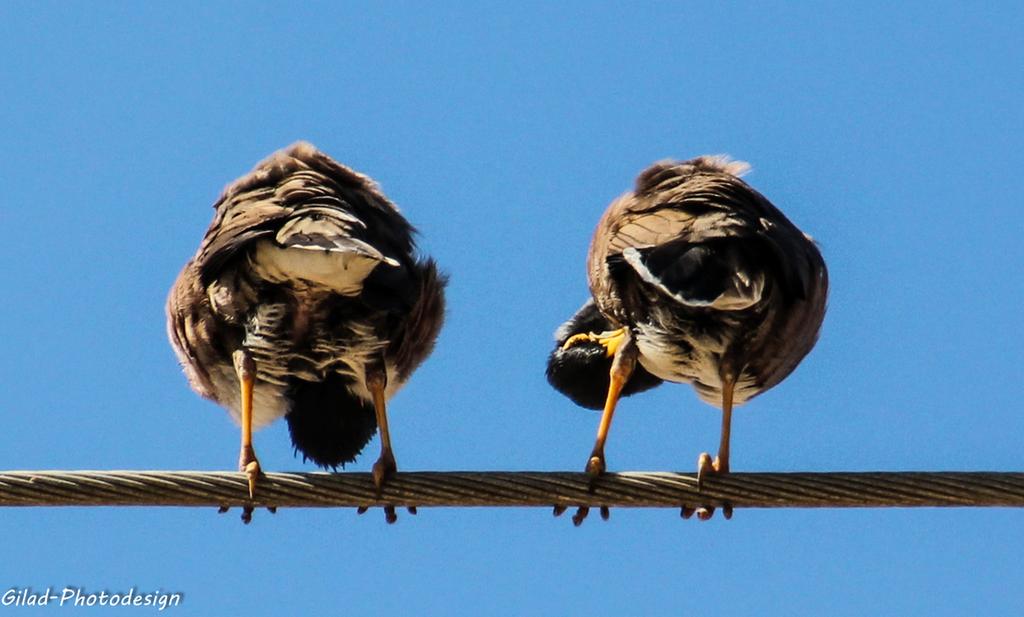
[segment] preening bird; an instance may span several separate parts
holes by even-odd
[[[388,429],[386,403],[432,350],[443,321],[445,279],[431,259],[416,257],[413,228],[370,178],[339,164],[307,143],[299,142],[270,156],[228,187],[214,205],[215,215],[194,257],[185,265],[170,291],[167,308],[169,338],[194,391],[224,406],[241,426],[240,470],[247,473],[250,497],[254,496],[261,469],[252,445],[252,431],[284,416],[296,451],[325,469],[351,463],[380,428],[381,453],[372,470],[378,490],[397,468]],[[248,522],[252,509],[247,507],[242,519]]]
[[[556,332],[556,347],[548,359],[548,382],[580,405],[603,410],[594,447],[585,469],[594,479],[606,471],[605,444],[618,398],[653,387],[663,381],[691,383],[702,400],[722,408],[722,428],[718,456],[702,453],[697,461],[699,482],[712,473],[728,473],[730,466],[729,450],[732,409],[776,385],[790,374],[815,344],[826,308],[828,278],[825,263],[816,245],[763,196],[739,178],[748,164],[708,155],[684,162],[662,161],[641,172],[632,191],[615,200],[599,220],[586,261],[592,299]],[[701,518],[709,518],[714,509],[704,508]],[[577,523],[587,512],[582,508]]]

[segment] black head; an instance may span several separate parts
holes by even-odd
[[[548,381],[554,388],[581,406],[592,409],[603,409],[610,383],[611,358],[607,356],[606,349],[597,342],[583,341],[563,350],[564,343],[575,334],[604,332],[614,329],[592,301],[587,301],[572,318],[557,330],[555,346],[548,359],[546,373]],[[622,392],[623,397],[650,389],[662,383],[660,379],[651,374],[638,364]]]
[[[376,415],[372,403],[352,394],[349,389],[349,379],[335,373],[322,382],[312,382],[295,379],[291,384],[288,391],[291,407],[286,417],[292,442],[298,452],[322,468],[337,468],[353,461],[377,431]]]

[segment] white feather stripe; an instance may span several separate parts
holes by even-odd
[[[744,273],[738,272],[734,275],[734,284],[732,289],[728,289],[711,301],[698,299],[688,298],[667,288],[660,279],[651,272],[643,262],[642,257],[637,249],[631,247],[624,250],[622,254],[624,259],[645,282],[655,287],[663,293],[673,299],[686,306],[697,308],[710,308],[726,311],[740,310],[748,308],[760,301],[763,292],[764,282],[764,275],[759,273],[752,279]]]
[[[398,263],[383,256],[377,258],[358,252],[295,247],[283,248],[273,242],[264,240],[258,243],[250,261],[254,272],[263,280],[273,283],[292,283],[302,281],[343,296],[356,296],[361,292],[363,281],[381,262],[395,267]]]

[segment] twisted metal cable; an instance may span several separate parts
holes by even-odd
[[[369,473],[267,473],[257,484],[256,499],[249,500],[245,474],[227,472],[168,471],[0,471],[0,506],[183,506],[330,507],[413,506],[553,506],[670,507],[731,504],[735,508],[824,507],[873,507],[1024,506],[1024,472],[848,472],[826,473],[736,473],[709,477],[700,491],[694,474],[663,472],[629,472],[605,474],[590,488],[588,476],[580,472],[399,472],[388,482],[379,497]]]

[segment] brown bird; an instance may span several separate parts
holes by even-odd
[[[215,216],[195,256],[187,263],[171,289],[167,307],[169,338],[194,391],[224,406],[242,427],[239,468],[247,474],[250,498],[254,496],[261,469],[252,444],[252,431],[284,416],[296,451],[323,468],[334,468],[352,461],[380,428],[382,453],[372,469],[378,491],[396,467],[387,421],[386,402],[431,352],[443,321],[445,280],[431,259],[415,257],[414,229],[371,179],[340,164],[307,143],[299,142],[270,156],[247,175],[229,185],[214,205]],[[389,523],[395,519],[394,508],[385,509]],[[244,509],[243,521],[250,521],[252,508]]]
[[[749,168],[745,163],[707,156],[684,162],[662,161],[641,172],[634,190],[613,201],[599,221],[588,253],[588,280],[593,299],[556,333],[556,347],[549,358],[547,373],[550,384],[583,406],[603,409],[596,442],[585,469],[593,479],[606,471],[605,444],[618,398],[656,386],[661,380],[693,384],[700,398],[722,409],[721,440],[717,457],[702,452],[698,460],[698,483],[708,474],[729,472],[732,409],[783,381],[814,346],[825,314],[828,284],[826,265],[813,241],[739,176]],[[701,519],[711,518],[714,508],[701,508]],[[574,519],[578,524],[587,514],[583,507]]]

